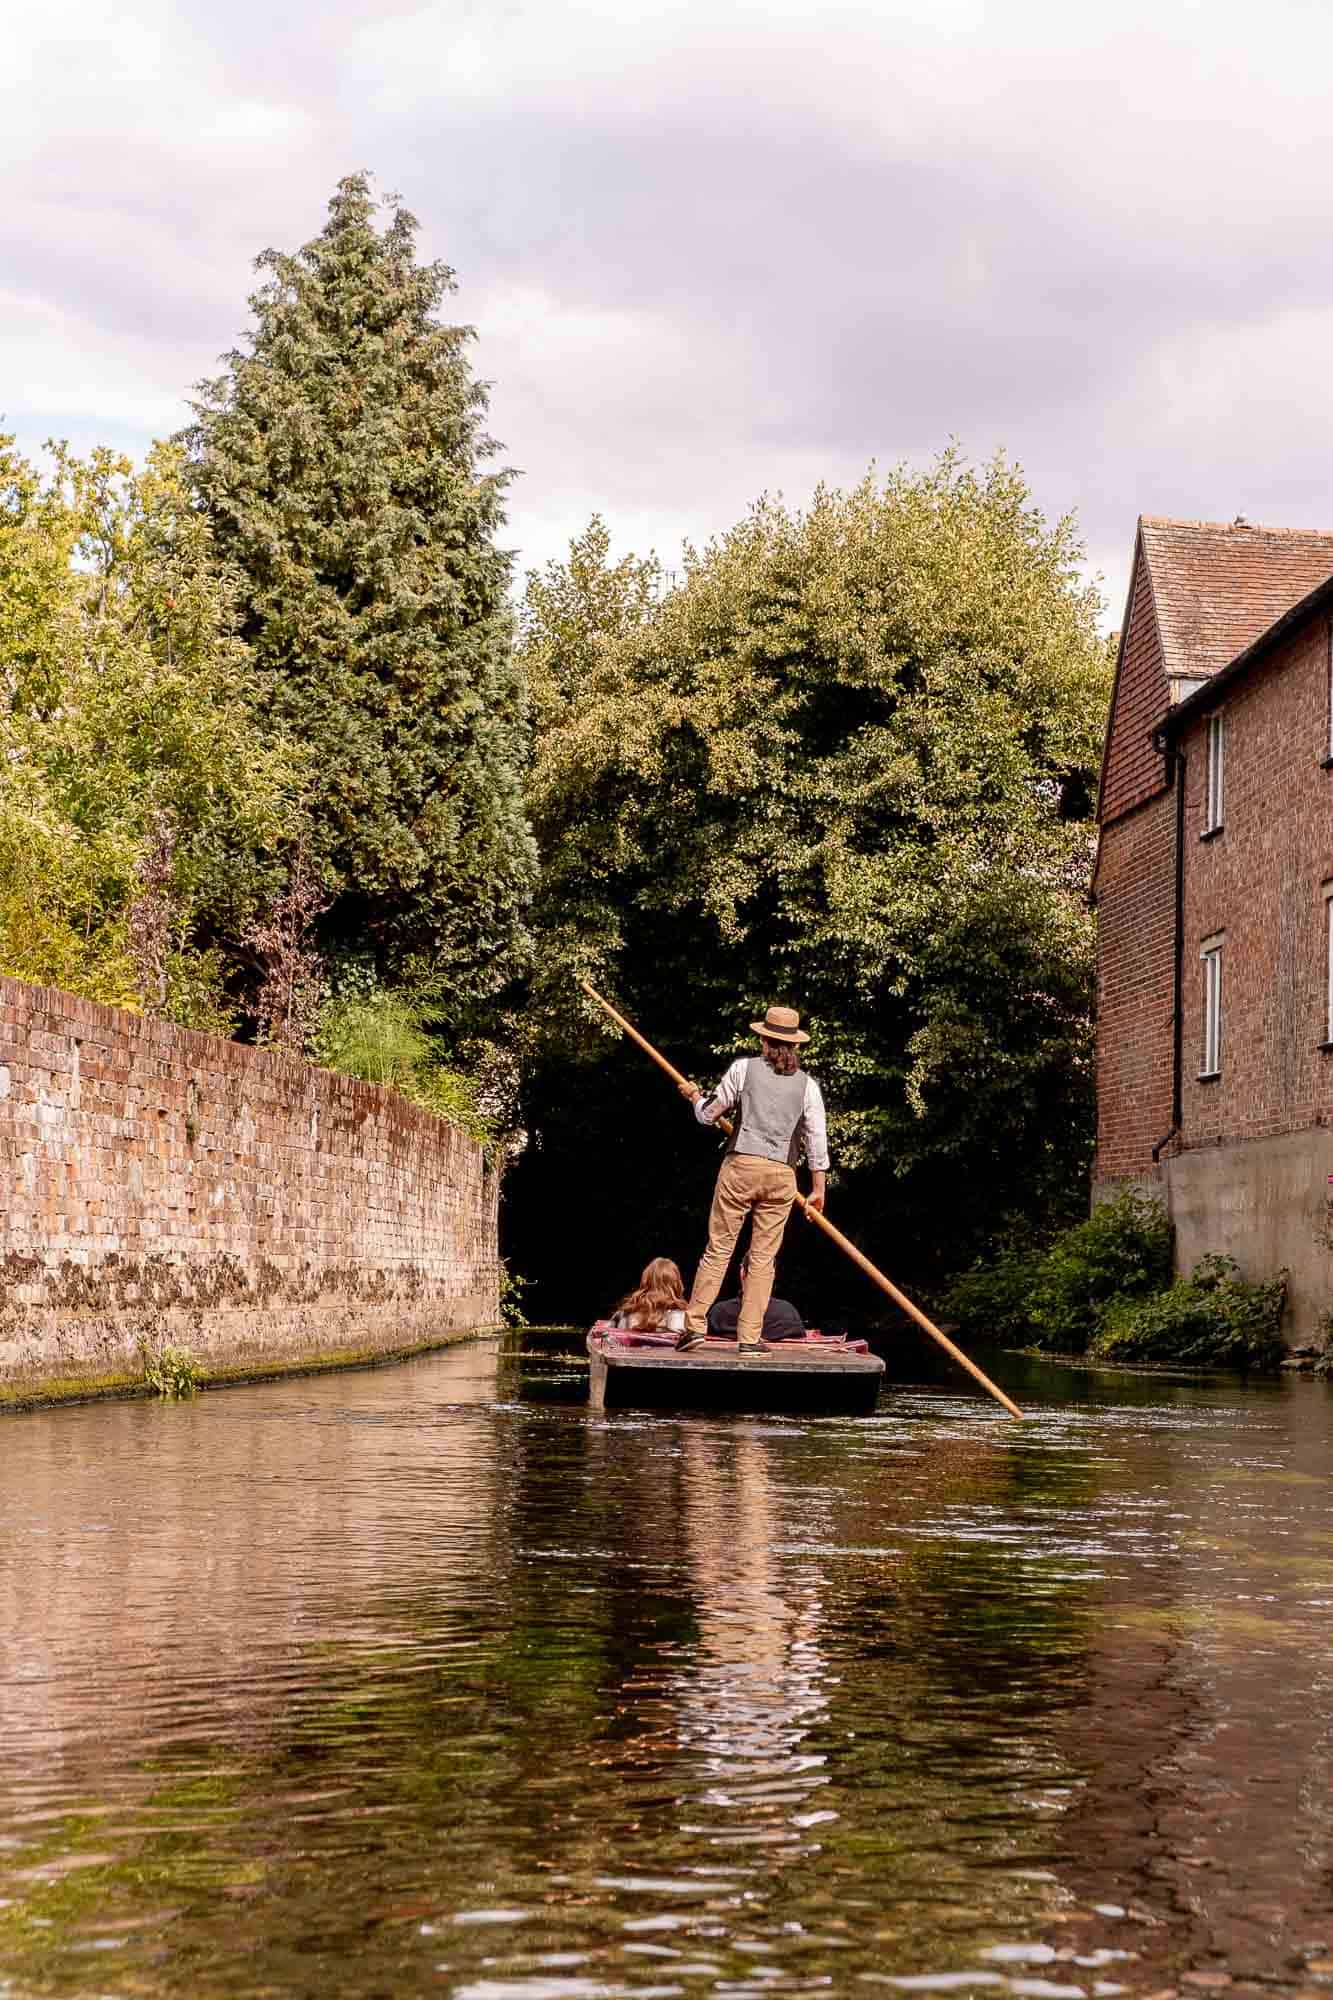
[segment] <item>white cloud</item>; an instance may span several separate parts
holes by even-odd
[[[137,442],[177,427],[186,414],[178,388],[161,380],[155,350],[120,343],[112,353],[96,355],[95,329],[77,315],[61,311],[46,300],[0,290],[0,325],[4,326],[5,400],[0,405],[5,426],[21,427],[27,444],[50,435],[66,437],[81,449],[96,442],[127,437]]]
[[[253,254],[314,235],[337,175],[368,165],[422,217],[424,249],[459,269],[458,314],[478,323],[477,369],[495,381],[493,424],[524,476],[512,493],[512,529],[529,561],[549,555],[599,507],[622,542],[673,550],[725,525],[765,486],[803,500],[819,479],[854,480],[869,461],[927,457],[953,433],[978,456],[1003,443],[1025,466],[1048,513],[1076,506],[1116,594],[1138,509],[1333,525],[1323,365],[1333,286],[1319,253],[1333,204],[1333,135],[1322,104],[1333,48],[1333,11],[1309,1],[1123,0],[1112,12],[1047,0],[406,0],[231,0],[52,0],[7,22],[0,261],[14,294],[0,317],[0,405],[23,430],[140,441],[180,421],[186,389],[242,331]]]

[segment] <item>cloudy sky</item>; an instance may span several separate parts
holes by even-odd
[[[493,382],[492,426],[523,475],[513,491],[509,537],[526,564],[555,554],[598,508],[621,546],[675,551],[727,525],[765,488],[802,502],[820,478],[844,484],[870,463],[925,462],[953,436],[976,458],[1002,447],[1022,463],[1047,513],[1075,510],[1117,623],[1137,512],[1333,527],[1333,259],[1328,250],[1333,199],[1333,13],[1324,0],[1115,0],[629,0],[44,0],[7,18],[0,144],[0,423],[34,451],[48,434],[138,451],[182,420],[187,389],[244,330],[253,254],[313,236],[337,176],[366,166],[420,217],[423,249],[458,271],[457,316],[477,325],[477,369]]]

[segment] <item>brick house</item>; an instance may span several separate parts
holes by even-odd
[[[1180,1269],[1210,1250],[1234,1255],[1248,1277],[1266,1277],[1285,1264],[1291,1273],[1290,1337],[1305,1338],[1333,1302],[1333,1256],[1324,1244],[1333,1171],[1333,534],[1143,518],[1138,528],[1102,769],[1094,893],[1098,911],[1097,1044],[1098,1126],[1094,1200],[1126,1180],[1159,1189],[1175,1221]]]

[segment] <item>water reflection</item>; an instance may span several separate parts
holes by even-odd
[[[209,1396],[190,1406],[112,1405],[7,1421],[0,1443],[0,1993],[148,1994],[557,1995],[964,1990],[1046,1996],[1231,1989],[1307,1995],[1333,1985],[1333,1857],[1327,1807],[1333,1732],[1331,1399],[1313,1385],[1246,1391],[1051,1374],[1023,1385],[1039,1412],[1020,1429],[945,1391],[900,1394],[875,1420],[802,1424],[596,1417],[575,1401],[532,1400],[491,1349],[463,1349],[393,1370]]]
[[[293,1649],[378,1651],[414,1642],[412,1626],[395,1617],[382,1593],[363,1603],[349,1596],[370,1551],[415,1537],[423,1524],[417,1488],[424,1468],[402,1453],[402,1371],[360,1378],[359,1406],[341,1406],[324,1381],[203,1398],[187,1404],[126,1403],[37,1414],[6,1425],[0,1529],[0,1686],[5,1694],[0,1776],[17,1756],[48,1793],[54,1774],[101,1764],[109,1746],[192,1734],[264,1729]],[[450,1418],[429,1492],[432,1568],[439,1586],[464,1593],[481,1554],[476,1525],[493,1511],[494,1455],[487,1421],[459,1421],[462,1410],[490,1408],[497,1351],[470,1347],[446,1351],[431,1366],[432,1408],[409,1406],[426,1448],[444,1407]]]
[[[689,1662],[673,1673],[666,1689],[680,1746],[698,1766],[702,1815],[681,1828],[731,1859],[754,1847],[766,1851],[748,1866],[767,1869],[818,1847],[809,1830],[832,1816],[813,1811],[814,1796],[828,1781],[825,1756],[804,1749],[808,1734],[829,1708],[828,1668],[819,1646],[820,1600],[815,1576],[783,1562],[786,1528],[775,1501],[769,1442],[751,1425],[711,1433],[701,1428],[685,1434],[680,1448],[681,1513],[685,1560],[696,1607],[698,1640]]]

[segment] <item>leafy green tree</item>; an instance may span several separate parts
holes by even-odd
[[[178,451],[159,446],[142,473],[105,449],[82,461],[58,449],[53,477],[46,479],[11,455],[5,464],[10,505],[0,510],[0,598],[7,700],[0,708],[0,966],[17,976],[210,1027],[228,1027],[233,1017],[234,953],[247,919],[280,877],[278,853],[294,828],[301,759],[287,746],[260,739],[247,650],[236,635],[233,584],[215,558],[208,523],[189,499]]]
[[[202,386],[187,439],[194,481],[222,550],[244,575],[244,625],[273,729],[310,747],[312,856],[333,896],[319,935],[331,956],[371,957],[379,977],[429,987],[456,1011],[505,984],[522,959],[535,860],[521,793],[529,730],[507,599],[511,559],[495,545],[507,475],[482,469],[497,448],[483,430],[488,395],[467,365],[471,328],[440,323],[438,310],[455,283],[447,265],[416,263],[414,218],[398,206],[382,233],[366,175],[340,181],[323,232],[296,253],[263,252],[248,351],[230,353],[222,376]]]
[[[16,450],[13,435],[0,434],[0,703],[9,712],[45,712],[60,684],[59,662],[65,621],[74,613],[78,595],[73,563],[80,526],[79,518],[57,482],[47,481]]]
[[[1017,470],[1001,460],[978,472],[950,453],[929,471],[819,494],[804,514],[768,500],[703,552],[688,551],[680,583],[654,603],[649,571],[610,559],[595,535],[528,589],[526,639],[540,721],[529,803],[545,869],[538,911],[538,993],[549,1027],[538,1054],[529,1114],[535,1141],[512,1190],[517,1262],[538,1262],[524,1235],[550,1227],[566,1248],[601,1231],[625,1184],[670,1183],[648,1225],[691,1259],[702,1223],[680,1221],[681,1174],[697,1209],[710,1166],[651,1071],[638,1082],[604,1044],[576,1084],[567,1063],[588,1058],[591,1035],[570,1003],[569,970],[599,974],[686,1069],[707,1073],[740,1043],[751,1011],[771,1000],[795,1001],[818,1029],[813,1065],[827,1089],[843,1213],[875,1242],[905,1236],[907,1265],[930,1276],[1045,1209],[1067,1216],[1083,1202],[1090,1141],[1092,925],[1086,894],[1093,843],[1087,801],[1109,686],[1109,658],[1071,524],[1041,519]],[[625,1128],[637,1126],[637,1167],[619,1150]],[[595,1130],[604,1074],[606,1131]],[[607,1189],[589,1183],[609,1161]],[[662,1154],[644,1160],[645,1132]]]
[[[522,658],[538,751],[530,777],[529,806],[542,828],[541,963],[538,968],[539,993],[574,971],[597,972],[613,959],[621,941],[619,901],[610,872],[627,856],[616,844],[616,830],[597,811],[596,796],[605,760],[604,713],[597,691],[609,687],[614,699],[633,700],[617,650],[655,615],[665,578],[656,557],[610,559],[610,534],[603,519],[595,514],[584,534],[571,542],[568,560],[529,574],[520,619]],[[527,1024],[540,1035],[550,1028],[540,1016]]]

